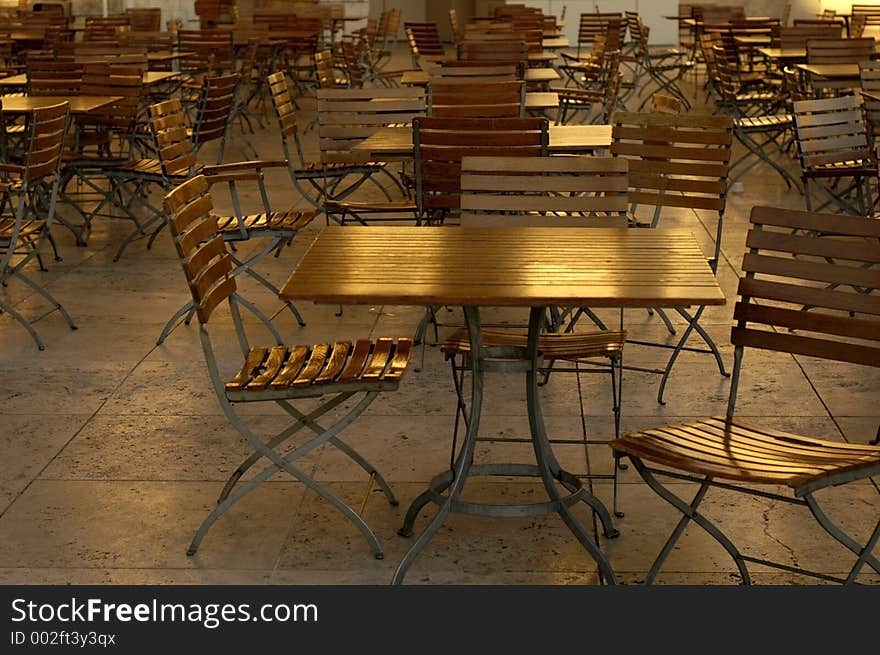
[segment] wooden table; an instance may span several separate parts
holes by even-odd
[[[810,64],[798,63],[795,67],[809,77],[811,85],[818,85],[824,88],[852,88],[861,86],[859,65],[855,63],[837,64]]]
[[[180,76],[180,73],[171,71],[145,71],[142,77],[142,82],[144,86],[148,86],[161,83]],[[27,87],[27,75],[23,73],[4,78],[0,78],[0,88],[9,87]]]
[[[524,72],[524,79],[526,83],[547,84],[560,79],[559,73],[555,70],[551,68],[527,68]],[[406,70],[401,77],[401,84],[413,86],[426,86],[430,78],[430,72],[423,70]]]
[[[565,154],[590,153],[598,149],[608,149],[611,143],[611,125],[549,125],[549,149],[551,154]],[[384,127],[378,129],[374,134],[355,146],[354,150],[368,152],[371,159],[381,160],[387,157],[413,157],[412,127]]]
[[[536,465],[498,463],[474,465],[474,450],[479,431],[483,393],[483,372],[497,366],[481,351],[471,358],[472,392],[467,432],[453,467],[434,478],[429,489],[415,500],[407,515],[414,516],[431,500],[441,505],[438,512],[401,561],[391,582],[401,584],[410,565],[453,511],[492,516],[518,516],[557,512],[597,563],[605,581],[616,582],[610,563],[569,508],[573,503],[584,502],[595,510],[608,537],[617,535],[605,506],[560,466],[551,449],[543,419],[538,392],[538,337],[548,306],[655,307],[725,304],[725,298],[695,238],[687,231],[585,228],[331,227],[323,228],[281,290],[282,299],[340,304],[462,305],[472,343],[481,343],[480,306],[530,307],[528,346],[519,370],[525,372],[528,415]],[[469,475],[541,476],[549,500],[529,505],[503,506],[459,502],[459,496]]]
[[[60,96],[7,96],[2,98],[2,114],[17,114],[28,113],[36,109],[61,103],[66,101],[70,103],[70,114],[86,114],[114,102],[121,100],[122,96],[101,96],[79,95],[74,97]]]
[[[773,47],[760,47],[755,50],[763,56],[768,59],[786,63],[793,63],[804,62],[806,59],[806,48],[787,48],[785,49]]]
[[[546,38],[542,39],[542,48],[546,50],[565,49],[570,47],[570,40],[566,37],[553,37],[551,38]]]

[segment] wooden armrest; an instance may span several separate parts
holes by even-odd
[[[231,172],[212,175],[204,174],[209,186],[222,183],[238,181],[254,181],[259,182],[262,178],[262,174],[257,171],[243,171],[239,172]]]

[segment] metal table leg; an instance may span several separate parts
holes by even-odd
[[[473,465],[473,455],[479,431],[484,371],[492,368],[482,344],[478,307],[464,307],[464,315],[472,346],[471,367],[472,379],[471,412],[463,444],[451,470],[439,475],[432,480],[428,490],[418,496],[410,507],[400,535],[410,535],[417,513],[430,501],[439,504],[440,509],[404,557],[394,574],[392,584],[401,584],[410,566],[452,511],[483,516],[522,516],[557,513],[596,562],[603,577],[610,585],[616,583],[616,578],[608,560],[570,509],[572,505],[583,501],[594,510],[602,523],[605,537],[614,537],[618,534],[604,505],[583,486],[580,480],[561,468],[551,449],[545,427],[538,397],[539,362],[538,340],[547,307],[533,307],[530,314],[528,344],[525,364],[529,423],[537,465],[511,464],[497,464]],[[541,477],[550,501],[518,506],[499,506],[459,501],[460,495],[468,475],[504,475]],[[570,493],[564,494],[559,488],[559,484]]]

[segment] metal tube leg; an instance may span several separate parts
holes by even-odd
[[[426,545],[443,524],[464,485],[472,460],[479,428],[482,402],[483,378],[480,351],[482,342],[479,321],[479,311],[477,307],[468,306],[464,307],[464,316],[472,346],[471,368],[472,374],[472,394],[469,426],[460,453],[453,472],[453,479],[448,490],[448,495],[435,516],[400,562],[392,578],[392,585],[401,584],[410,566]]]
[[[821,509],[812,493],[807,493],[804,498],[811,512],[822,527],[836,540],[859,557],[847,576],[846,583],[852,583],[865,563],[872,567],[876,572],[880,574],[880,561],[871,554],[880,536],[880,520],[877,524],[871,536],[865,546],[863,547],[833,523]]]
[[[45,350],[45,345],[42,340],[29,321],[24,316],[19,313],[11,306],[0,300],[0,313],[6,312],[22,325],[30,335],[37,345],[39,350]]]
[[[684,516],[666,544],[649,572],[650,578],[646,578],[646,584],[650,584],[662,565],[663,561],[688,522],[692,520],[713,537],[728,553],[734,560],[745,586],[751,584],[750,576],[743,557],[733,543],[712,523],[703,516],[697,513],[696,509],[705,494],[703,487],[706,483],[702,484],[691,505],[685,502],[660,484],[647,467],[638,458],[630,457],[636,469],[648,485],[662,498],[681,511]]]
[[[190,301],[180,308],[168,321],[163,328],[156,342],[156,345],[162,345],[165,340],[177,326],[180,320],[183,316],[188,314],[190,318],[194,310],[194,306],[193,301]]]

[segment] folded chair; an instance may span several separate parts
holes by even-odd
[[[235,266],[230,275],[247,274],[277,296],[280,290],[253,268],[271,252],[278,256],[284,247],[291,244],[297,233],[315,218],[314,212],[294,210],[272,210],[264,178],[264,171],[269,168],[285,166],[284,162],[257,160],[201,167],[198,171],[206,177],[208,185],[223,184],[227,186],[234,213],[226,216],[214,215],[219,235],[234,250],[236,244],[262,239],[262,247],[243,261],[229,254]],[[187,139],[184,113],[180,100],[172,100],[149,107],[150,125],[163,169],[170,177],[186,179],[196,172],[192,145]],[[191,301],[179,309],[166,324],[156,342],[159,346],[185,315],[187,325],[196,310]],[[254,184],[260,199],[260,213],[248,213],[242,208],[242,195],[251,191]],[[288,301],[286,305],[301,326],[305,324],[296,307]]]
[[[623,160],[582,156],[561,157],[466,157],[461,160],[461,223],[463,227],[541,226],[551,227],[627,227],[627,162]],[[551,443],[592,445],[609,443],[608,439],[589,438],[580,384],[581,373],[606,373],[610,375],[615,437],[619,436],[622,378],[621,365],[626,332],[622,330],[594,330],[569,334],[545,333],[540,337],[539,350],[545,363],[544,373],[575,373],[581,402],[582,439],[551,439]],[[441,349],[452,366],[453,380],[458,398],[457,431],[460,417],[467,426],[468,415],[463,392],[464,375],[470,366],[471,346],[467,328],[458,328],[442,342]],[[526,348],[527,334],[523,329],[485,328],[482,333],[484,347]],[[592,474],[589,463],[589,452],[585,450],[587,461],[586,478],[613,480],[613,512],[618,515],[617,492],[618,471],[616,462],[612,474]],[[485,441],[510,441],[504,438],[480,438]],[[597,364],[596,359],[607,360],[607,365]]]
[[[381,392],[397,390],[408,363],[412,344],[408,339],[305,344],[251,346],[242,317],[242,308],[251,311],[274,334],[272,327],[252,305],[237,293],[235,278],[231,274],[234,267],[218,229],[205,177],[197,176],[172,190],[163,200],[172,235],[198,315],[201,341],[212,385],[225,416],[254,450],[231,475],[221,492],[216,508],[204,519],[186,553],[194,556],[209,529],[230,507],[276,473],[284,471],[332,504],[362,532],[377,560],[384,556],[380,543],[365,521],[339,497],[296,465],[298,459],[326,443],[333,445],[359,465],[383,491],[391,505],[397,505],[396,498],[380,473],[338,435],[355,421]],[[242,355],[239,372],[229,379],[222,375],[209,330],[209,321],[223,301],[227,301]],[[276,403],[292,420],[290,426],[274,436],[258,436],[240,416],[237,408],[245,403]],[[288,440],[305,428],[315,435],[294,447]],[[320,424],[321,417],[342,406],[348,409],[326,426]],[[246,471],[261,461],[266,467],[249,480],[240,480]],[[305,398],[309,408],[295,406]],[[315,409],[313,400],[322,401]]]
[[[69,104],[66,102],[35,110],[30,114],[26,144],[27,148],[23,164],[0,163],[0,288],[6,287],[11,279],[16,279],[26,284],[48,301],[62,316],[71,329],[77,328],[69,315],[56,299],[41,285],[25,274],[25,267],[35,258],[40,258],[39,251],[44,241],[49,238],[49,232],[54,218],[59,184],[62,146],[68,123]],[[41,351],[46,347],[28,319],[0,297],[0,313],[6,312],[26,329]]]
[[[880,368],[880,297],[857,292],[852,287],[880,289],[880,271],[866,267],[880,263],[880,222],[859,217],[819,214],[758,206],[752,210],[745,254],[731,338],[735,351],[727,415],[632,433],[611,443],[617,456],[627,455],[648,485],[683,514],[647,574],[645,584],[652,584],[665,560],[689,525],[694,522],[716,540],[734,560],[743,584],[752,582],[747,564],[757,564],[826,580],[853,583],[865,564],[880,574],[880,562],[873,553],[880,537],[880,520],[861,544],[826,515],[815,494],[829,487],[862,481],[880,473],[880,447],[812,438],[761,426],[733,416],[746,347]],[[807,507],[822,529],[855,555],[856,561],[844,576],[803,569],[799,561],[776,562],[744,553],[699,509],[710,487]],[[657,478],[696,482],[700,486],[690,501],[679,497]],[[767,513],[756,513],[754,531],[766,530]],[[817,309],[808,313],[801,310],[805,301]]]
[[[878,181],[878,162],[870,148],[860,100],[857,96],[843,96],[834,98],[793,102],[796,135],[806,207],[808,211],[820,211],[833,204],[846,213],[869,216],[877,202],[872,199],[871,180]],[[811,187],[815,187],[827,201],[814,208]]]

